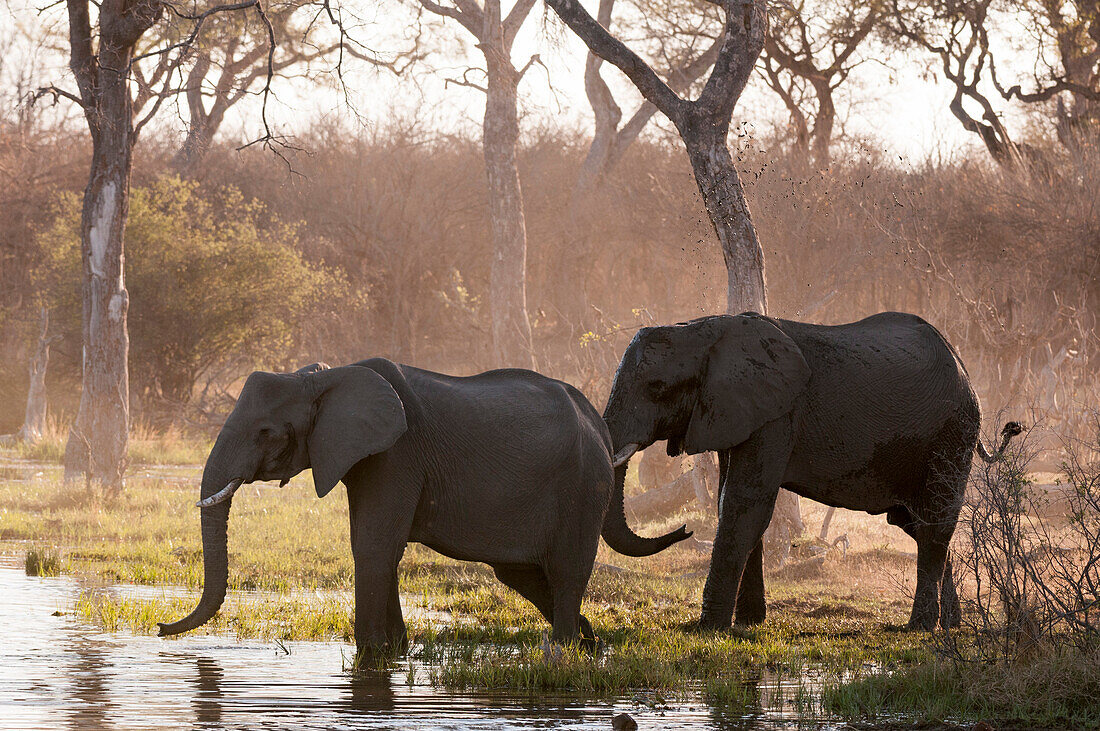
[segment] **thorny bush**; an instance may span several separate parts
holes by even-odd
[[[1030,433],[993,464],[978,463],[972,473],[967,498],[961,513],[952,561],[960,588],[963,631],[937,635],[937,649],[949,660],[966,663],[1015,662],[1049,651],[1095,649],[1100,638],[1100,414],[1093,413],[1094,436],[1090,443],[1063,437],[1064,460],[1060,476],[1050,484],[1038,484],[1028,471],[1037,454]]]

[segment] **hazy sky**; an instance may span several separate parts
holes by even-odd
[[[278,101],[271,109],[270,118],[284,131],[302,130],[311,120],[332,116],[379,125],[417,115],[425,125],[445,133],[461,128],[475,130],[479,127],[485,98],[478,91],[444,83],[481,59],[462,28],[451,22],[430,25],[425,35],[438,50],[422,68],[400,80],[385,72],[368,71],[361,64],[345,75],[353,106],[349,109],[341,92],[333,86],[284,81],[277,89]],[[871,141],[895,158],[914,162],[930,155],[952,156],[976,143],[947,110],[952,91],[917,59],[878,53],[859,67],[837,97],[842,130],[852,136]],[[518,66],[537,52],[546,66],[531,68],[520,88],[524,129],[551,124],[585,132],[591,129],[591,114],[583,89],[584,45],[538,5],[526,22],[513,54]],[[759,77],[754,77],[735,113],[734,126],[745,124],[748,131],[763,135],[786,118],[781,105]],[[409,20],[408,4],[361,6],[373,8],[356,36],[383,52],[398,46]],[[41,28],[47,25],[65,31],[63,8],[58,5],[40,15],[34,2],[11,0],[0,14],[0,38],[18,27]],[[72,87],[63,53],[40,47],[34,49],[36,79]],[[223,129],[224,135],[254,137],[259,131],[257,103],[242,103]],[[623,76],[607,64],[603,72],[628,115],[639,99]],[[181,126],[176,112],[167,104],[160,114],[162,127],[176,130]],[[13,55],[5,65],[10,75]],[[31,53],[24,43],[19,53]]]

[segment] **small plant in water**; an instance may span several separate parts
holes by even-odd
[[[25,573],[29,576],[58,576],[61,571],[61,559],[59,553],[53,549],[43,549],[33,548],[27,552],[25,560]]]

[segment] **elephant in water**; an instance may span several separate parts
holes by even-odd
[[[918,543],[917,583],[909,627],[930,629],[939,621],[945,628],[959,623],[959,607],[948,559],[948,546],[956,526],[975,447],[987,462],[997,458],[1021,427],[1012,421],[1005,426],[1000,451],[991,455],[978,441],[981,411],[960,356],[938,330],[917,316],[887,311],[850,324],[825,327],[750,314],[709,316],[676,325],[640,329],[622,357],[604,415],[616,451],[614,463],[619,478],[633,452],[666,439],[668,454],[718,452],[720,477],[719,520],[698,628],[728,628],[735,613],[738,624],[761,623],[765,617],[761,540],[781,487],[827,505],[886,515],[888,522],[900,527]]]
[[[355,636],[358,649],[370,653],[405,649],[407,638],[399,601],[397,567],[407,542],[419,542],[455,559],[487,562],[501,581],[526,597],[553,626],[554,641],[595,640],[591,626],[579,612],[601,535],[612,549],[631,556],[651,555],[690,535],[683,528],[658,538],[642,538],[631,532],[624,517],[622,483],[614,483],[610,437],[601,417],[580,391],[569,385],[523,369],[497,370],[470,377],[447,376],[377,358],[331,369],[316,365],[286,374],[251,373],[206,462],[201,487],[204,588],[197,609],[179,622],[160,625],[160,636],[182,633],[208,622],[222,604],[227,586],[227,524],[234,490],[257,479],[283,482],[310,467],[318,496],[324,498],[341,479],[347,487],[355,578]]]

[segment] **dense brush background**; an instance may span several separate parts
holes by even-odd
[[[385,128],[352,131],[334,124],[301,135],[307,147],[283,160],[262,151],[216,146],[194,178],[183,182],[171,174],[172,141],[150,138],[139,147],[127,240],[127,283],[131,291],[131,379],[137,423],[205,432],[225,413],[235,382],[253,368],[291,368],[318,359],[337,364],[375,355],[451,373],[473,373],[489,366],[488,268],[490,255],[484,167],[478,139],[427,131],[414,121],[400,120]],[[776,139],[743,137],[737,155],[765,253],[771,315],[836,324],[888,309],[916,312],[943,330],[962,353],[988,413],[1008,405],[1037,407],[1057,431],[1077,430],[1081,404],[1096,404],[1097,337],[1094,311],[1100,292],[1100,154],[1086,152],[1070,157],[1051,144],[1043,169],[1019,176],[999,170],[981,152],[913,165],[849,140],[837,146],[829,169],[814,171]],[[620,354],[636,328],[725,310],[725,269],[680,143],[658,133],[633,145],[605,184],[578,199],[572,192],[588,140],[552,130],[527,133],[520,157],[528,230],[528,302],[539,370],[579,385],[601,407]],[[41,308],[50,308],[55,342],[47,380],[51,415],[62,422],[75,411],[79,395],[78,200],[89,162],[84,136],[28,118],[0,126],[0,434],[19,428]]]

